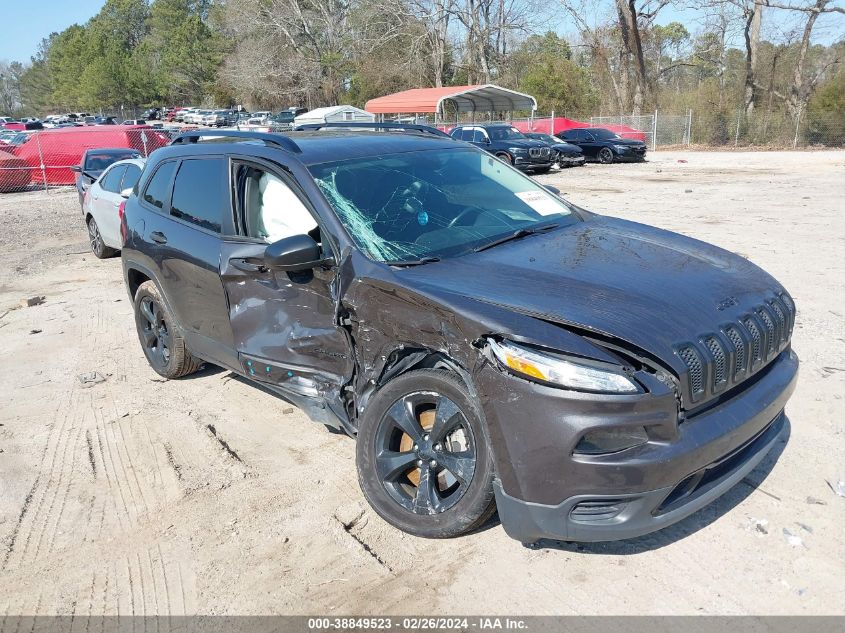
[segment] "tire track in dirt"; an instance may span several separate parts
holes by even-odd
[[[51,491],[51,484],[57,470],[57,462],[60,452],[64,455],[62,448],[66,448],[65,430],[69,420],[69,414],[59,415],[65,398],[61,398],[53,419],[62,420],[55,424],[48,435],[35,483],[28,498],[30,502],[21,512],[15,534],[15,541],[9,544],[2,569],[8,569],[16,563],[20,567],[30,549],[35,533],[41,531],[40,522],[45,502]],[[66,394],[68,407],[71,408],[78,395],[72,390]],[[59,462],[59,471],[61,471],[61,462]],[[27,511],[32,507],[32,512]]]

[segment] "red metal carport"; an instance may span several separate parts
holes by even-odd
[[[435,124],[444,120],[446,102],[451,102],[456,113],[467,112],[502,112],[527,111],[533,113],[537,107],[536,99],[532,96],[491,84],[412,89],[373,99],[366,103],[365,110],[375,114],[435,114]]]

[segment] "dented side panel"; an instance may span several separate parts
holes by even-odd
[[[250,378],[320,400],[338,400],[343,385],[352,374],[352,359],[348,334],[336,321],[335,271],[318,269],[304,273],[289,273],[269,270],[245,271],[236,266],[239,261],[260,261],[259,255],[266,245],[239,242],[223,243],[221,258],[221,273],[229,304],[229,313],[235,344],[243,373]]]

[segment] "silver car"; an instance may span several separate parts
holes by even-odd
[[[83,200],[82,208],[89,235],[92,252],[101,259],[115,255],[122,246],[120,230],[120,208],[125,199],[120,193],[134,187],[140,176],[146,161],[146,158],[134,158],[116,162],[107,168],[100,176],[86,191]]]

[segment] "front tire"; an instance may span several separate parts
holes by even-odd
[[[510,165],[513,165],[513,159],[511,155],[505,152],[501,152],[494,155],[498,158],[504,162]]]
[[[599,161],[603,164],[609,164],[613,163],[614,159],[614,154],[609,148],[605,147],[599,151],[598,156]]]
[[[459,379],[448,371],[424,369],[409,372],[392,380],[374,396],[361,420],[357,438],[357,463],[359,483],[366,499],[377,513],[390,524],[413,535],[429,538],[447,538],[462,535],[482,525],[495,511],[493,488],[494,466],[480,408]]]
[[[145,281],[137,290],[134,301],[136,327],[142,349],[151,367],[162,376],[169,379],[178,378],[194,373],[201,367],[202,361],[192,356],[186,346],[183,337],[179,334],[171,313],[162,299],[158,288],[153,281]]]
[[[89,242],[93,253],[97,258],[102,259],[108,258],[113,256],[118,252],[115,250],[105,245],[96,222],[92,215],[87,218],[87,225],[89,237]]]

